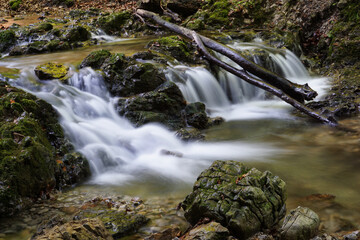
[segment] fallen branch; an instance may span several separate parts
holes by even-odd
[[[229,47],[219,43],[209,38],[199,35],[200,38],[204,45],[209,48],[226,56],[242,67],[246,71],[260,78],[264,81],[280,89],[293,98],[300,102],[304,102],[304,100],[310,100],[314,99],[318,94],[307,85],[308,84],[303,85],[297,84],[290,81],[256,64],[242,56],[235,50]],[[183,27],[171,23],[164,20],[158,15],[154,13],[141,9],[137,9],[137,13],[142,16],[148,18],[153,19],[156,23],[188,38],[193,40],[192,31]]]
[[[193,38],[202,54],[210,61],[226,70],[231,73],[239,77],[245,81],[253,85],[271,93],[283,100],[302,112],[324,123],[328,124],[332,126],[336,126],[337,124],[336,120],[330,117],[323,116],[323,115],[318,113],[307,107],[301,103],[292,98],[279,89],[270,85],[269,84],[258,79],[252,77],[244,71],[235,68],[221,61],[215,57],[210,54],[205,47],[198,34],[194,30],[192,33]]]
[[[309,100],[314,98],[317,94],[316,92],[309,88],[307,84],[303,85],[295,84],[261,67],[241,56],[234,50],[206,37],[200,35],[193,31],[177,25],[168,22],[162,19],[157,15],[146,10],[138,9],[137,12],[141,16],[153,19],[157,23],[175,32],[195,41],[199,49],[208,60],[237,76],[249,83],[273,94],[307,115],[317,120],[332,126],[337,126],[337,123],[335,119],[331,117],[327,117],[314,111],[303,104],[304,100]],[[241,66],[244,70],[237,69],[221,61],[212,55],[207,51],[206,46],[228,57]],[[261,80],[250,76],[247,72],[251,73],[261,78]]]

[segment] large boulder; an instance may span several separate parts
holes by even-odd
[[[0,143],[0,214],[3,216],[12,214],[23,207],[25,203],[29,203],[28,199],[35,199],[41,196],[45,197],[52,189],[57,188],[59,189],[73,184],[81,180],[90,175],[89,164],[80,154],[75,154],[72,146],[64,136],[63,130],[57,120],[58,116],[56,112],[51,105],[40,99],[28,93],[10,86],[4,82],[0,82],[0,134],[1,138]]]
[[[185,211],[185,218],[194,226],[200,219],[207,218],[218,222],[229,229],[232,234],[240,239],[245,239],[262,230],[269,229],[278,223],[285,213],[285,202],[286,198],[285,189],[285,182],[278,177],[267,171],[261,172],[254,168],[249,168],[238,162],[232,161],[215,161],[210,167],[202,172],[195,183],[193,188],[193,192],[189,194],[183,202],[182,206]]]

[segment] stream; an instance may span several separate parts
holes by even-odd
[[[206,142],[185,143],[176,138],[174,133],[157,124],[149,124],[136,129],[128,120],[118,116],[113,107],[114,100],[107,91],[100,74],[88,68],[82,69],[73,75],[70,86],[51,81],[33,84],[36,78],[32,69],[39,64],[53,61],[74,67],[93,50],[107,49],[113,52],[121,52],[129,55],[142,50],[149,39],[124,39],[97,46],[57,53],[5,58],[0,60],[0,72],[11,72],[15,68],[20,70],[19,78],[11,81],[12,85],[25,89],[52,104],[61,116],[60,121],[67,135],[77,150],[83,153],[90,163],[93,176],[88,182],[67,191],[59,200],[68,201],[86,195],[85,200],[97,195],[121,195],[138,196],[146,201],[155,203],[158,208],[173,209],[191,190],[192,185],[198,174],[215,160],[237,160],[263,171],[268,170],[281,177],[287,184],[288,199],[287,204],[288,210],[300,205],[307,206],[316,211],[325,222],[326,228],[329,232],[336,230],[336,226],[348,221],[359,229],[360,225],[360,176],[357,171],[360,170],[360,157],[359,138],[323,125],[298,118],[291,114],[291,108],[284,103],[275,99],[268,99],[265,93],[245,84],[240,83],[231,75],[221,71],[216,77],[201,66],[192,67],[180,65],[169,67],[166,71],[167,78],[177,83],[188,102],[201,101],[205,103],[210,115],[223,117],[226,122],[218,126],[205,130]],[[272,58],[276,64],[278,71],[293,81],[300,83],[306,82],[322,96],[326,93],[328,79],[323,77],[314,77],[310,75],[295,55],[288,51],[277,52],[259,42],[252,44],[234,42],[232,47],[242,50],[260,49],[272,51]],[[356,128],[360,122],[360,118],[343,120],[344,124]],[[163,150],[181,153],[182,157],[164,155]],[[313,194],[333,195],[330,205],[329,198],[319,199]],[[27,233],[9,239],[27,239]]]

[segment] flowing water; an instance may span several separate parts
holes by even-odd
[[[184,197],[199,173],[217,159],[225,160],[229,159],[241,161],[263,170],[270,170],[285,180],[288,186],[288,206],[294,207],[303,202],[308,195],[320,193],[336,195],[336,202],[342,205],[341,216],[359,226],[360,205],[358,200],[360,196],[360,176],[356,173],[360,168],[360,151],[357,138],[324,126],[299,119],[290,114],[291,108],[279,100],[269,97],[262,91],[241,82],[235,76],[221,71],[215,76],[203,67],[190,67],[182,65],[169,67],[166,71],[167,78],[177,83],[188,102],[201,101],[205,103],[211,116],[223,116],[227,120],[225,124],[205,130],[207,142],[185,143],[176,138],[175,134],[156,124],[149,124],[136,129],[128,120],[118,116],[113,107],[116,99],[110,96],[105,87],[100,74],[89,68],[82,69],[74,74],[68,86],[55,81],[38,81],[33,72],[34,65],[50,61],[54,61],[71,65],[77,64],[91,51],[101,48],[128,54],[143,50],[146,40],[125,40],[85,49],[36,56],[9,57],[0,61],[0,70],[4,71],[13,68],[21,69],[19,78],[11,81],[13,85],[21,87],[52,104],[60,115],[60,121],[66,133],[77,149],[85,155],[90,163],[93,177],[77,191],[89,191],[114,192],[122,194],[137,195],[145,198],[160,197],[166,198],[171,195]],[[266,51],[273,70],[298,83],[308,82],[310,86],[319,92],[320,98],[326,92],[327,78],[311,77],[296,56],[286,50],[276,50],[259,43],[252,44],[234,43],[233,47],[244,51],[258,49]],[[182,157],[165,155],[165,151],[181,153]],[[260,63],[264,60],[256,55],[253,60]],[[353,118],[355,125],[358,120]]]

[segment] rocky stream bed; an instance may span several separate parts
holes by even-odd
[[[12,1],[0,1],[0,136],[0,239],[317,239],[360,239],[360,207],[357,202],[358,196],[359,143],[360,31],[360,3],[344,0],[314,1],[270,0],[233,1],[228,0],[162,1],[104,1],[103,5],[95,2],[73,1],[37,1],[35,9],[32,1]],[[338,120],[343,128],[321,126],[294,110],[281,120],[256,120],[228,121],[214,114],[216,108],[200,100],[188,101],[181,86],[182,77],[193,68],[219,77],[221,72],[200,55],[193,43],[145,20],[133,11],[137,7],[157,12],[165,19],[202,33],[224,44],[239,42],[257,42],[272,47],[270,53],[260,48],[242,50],[243,55],[281,75],[281,68],[269,63],[273,51],[285,55],[285,47],[295,53],[311,73],[329,77],[331,81],[327,94],[321,99],[307,103],[309,107]],[[123,131],[120,135],[145,134],[132,142],[122,137],[109,139],[109,147],[122,146],[121,157],[114,157],[100,151],[95,154],[96,163],[76,136],[88,134],[83,131],[75,134],[65,127],[67,117],[74,118],[75,123],[107,112],[134,132]],[[128,185],[126,173],[114,186],[94,184],[93,177],[113,168],[123,173],[119,166],[126,166],[126,159],[138,159],[139,149],[157,148],[163,137],[168,144],[154,155],[148,154],[136,167],[132,177],[139,178]],[[231,141],[235,139],[248,142],[235,145],[239,152],[251,151],[254,141],[259,145],[249,156],[237,161],[211,158],[204,160],[197,153],[212,148],[200,148],[201,142]],[[61,105],[68,105],[66,94],[88,99],[88,113],[82,116],[75,115],[82,112],[80,98],[74,101],[73,113],[63,114]],[[126,43],[117,49],[114,44],[125,38],[139,38],[141,43],[126,48]],[[160,159],[157,172],[147,168],[154,159]],[[93,133],[88,138],[104,138],[95,127],[89,127]],[[137,194],[135,190],[142,185],[155,187]],[[72,60],[62,60],[61,53],[73,54]],[[96,100],[97,104],[108,101],[94,110],[89,106]],[[49,56],[50,61],[40,62],[30,60]],[[115,125],[105,120],[116,136]],[[179,163],[169,170],[167,161]],[[146,138],[149,134],[153,137],[147,147]],[[264,100],[274,101],[271,96],[265,95]],[[196,160],[198,165],[193,166],[189,159]],[[194,176],[198,176],[192,188],[189,179],[194,182]],[[184,175],[175,176],[176,168]],[[231,148],[219,148],[222,153]],[[104,105],[112,105],[107,111]],[[54,96],[46,95],[45,89]],[[272,165],[272,161],[282,163]],[[194,150],[191,144],[199,148]]]

